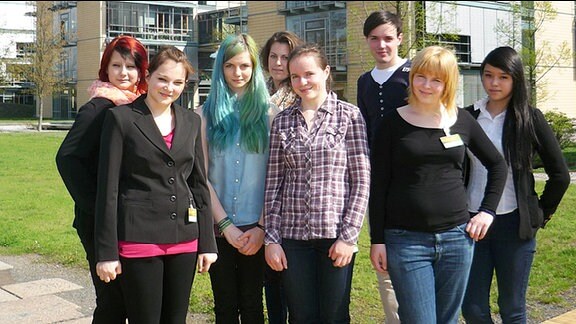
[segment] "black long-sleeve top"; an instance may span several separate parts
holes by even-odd
[[[371,190],[369,202],[371,244],[385,243],[384,229],[402,229],[425,232],[442,232],[467,222],[470,218],[467,206],[467,196],[464,181],[463,165],[467,148],[476,155],[488,171],[488,181],[480,209],[492,212],[496,210],[505,184],[507,169],[504,159],[471,115],[464,111],[459,111],[456,123],[450,129],[450,133],[459,135],[464,145],[448,148],[444,147],[440,138],[446,135],[443,129],[418,127],[406,122],[396,110],[385,115],[375,135],[371,153]]]
[[[92,99],[80,108],[73,125],[60,146],[55,159],[58,170],[64,183],[75,203],[75,212],[74,227],[90,234],[93,230],[97,182],[97,175],[99,156],[101,131],[106,111],[116,105],[111,100],[101,97],[97,97]]]
[[[540,110],[534,107],[532,116],[537,139],[537,143],[533,143],[533,149],[541,158],[548,179],[540,196],[535,192],[535,183],[531,165],[523,169],[512,167],[513,178],[520,220],[518,232],[521,239],[532,239],[543,224],[544,219],[549,218],[556,210],[570,184],[570,174],[559,144],[551,128]],[[480,101],[464,109],[466,109],[476,120],[480,112]],[[511,151],[511,160],[517,159],[516,153]]]

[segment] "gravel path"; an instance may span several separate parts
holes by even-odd
[[[546,174],[544,173],[534,173],[534,176],[535,180],[547,180],[548,178]],[[576,183],[576,172],[570,172],[571,183]]]

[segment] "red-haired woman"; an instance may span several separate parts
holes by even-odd
[[[96,306],[93,317],[93,323],[126,323],[126,313],[121,291],[117,280],[106,284],[98,278],[95,268],[94,221],[97,175],[100,145],[100,136],[106,111],[112,107],[130,103],[147,90],[147,84],[145,77],[148,66],[148,55],[144,45],[131,36],[117,36],[106,47],[101,60],[98,79],[94,81],[88,90],[91,99],[80,108],[73,125],[60,147],[56,156],[56,163],[62,179],[75,203],[74,211],[75,215],[73,224],[84,247],[96,293]]]

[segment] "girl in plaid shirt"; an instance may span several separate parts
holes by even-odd
[[[272,124],[270,135],[270,153],[266,178],[265,197],[265,254],[268,265],[276,271],[283,271],[283,278],[291,321],[298,323],[334,323],[338,309],[350,298],[346,289],[348,269],[361,228],[368,203],[370,170],[366,130],[365,124],[359,109],[355,106],[338,99],[335,93],[327,90],[327,82],[330,76],[330,67],[324,54],[315,44],[305,44],[294,49],[288,60],[291,81],[294,92],[299,96],[295,103],[278,114]]]

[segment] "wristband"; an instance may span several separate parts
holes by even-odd
[[[265,227],[262,225],[258,223],[257,223],[256,227],[257,227],[263,231],[265,232]]]
[[[479,208],[478,212],[479,211],[480,212],[484,212],[491,215],[491,216],[495,217],[496,215],[497,214],[493,211],[489,210],[485,208]]]
[[[232,222],[227,216],[220,221],[219,221],[217,225],[220,233],[223,234],[224,230],[233,223]]]

